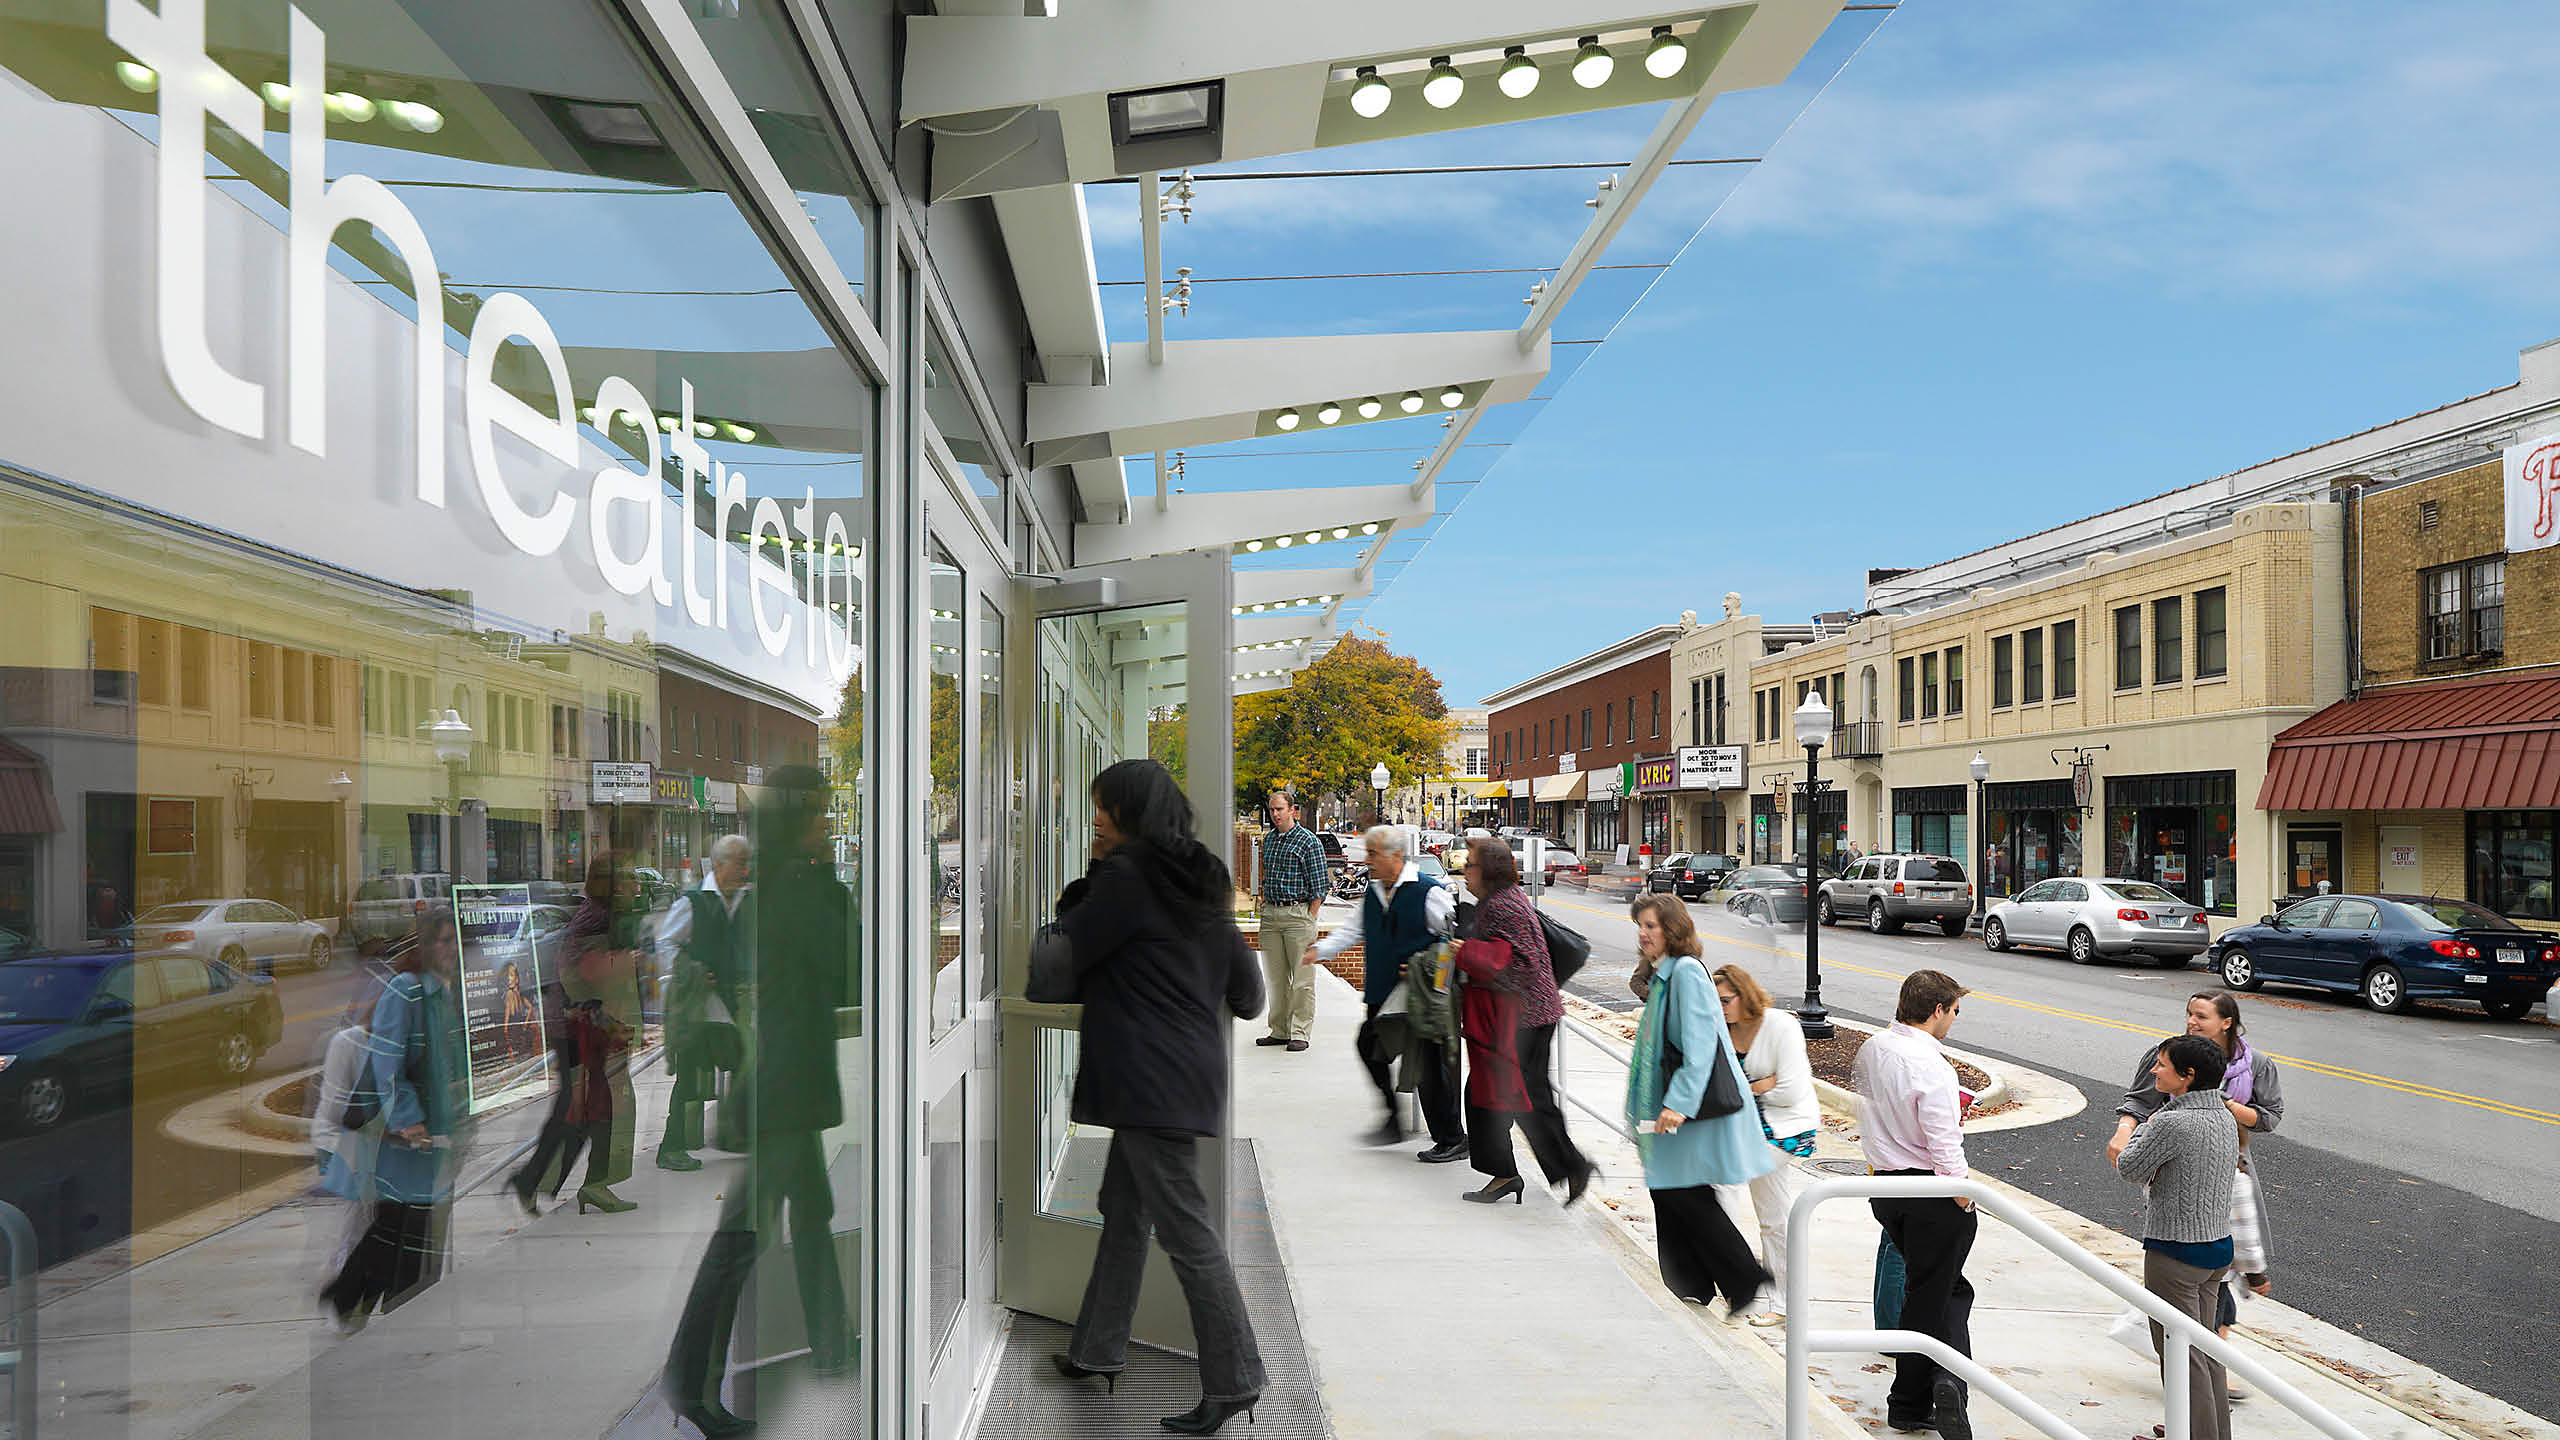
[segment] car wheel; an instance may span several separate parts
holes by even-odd
[[[324,936],[315,938],[312,942],[307,957],[309,968],[314,971],[326,970],[334,961],[334,949],[329,939]]]
[[[2220,957],[2218,968],[2225,985],[2235,991],[2255,991],[2263,984],[2262,977],[2255,971],[2253,958],[2241,947],[2227,947]]]
[[[2483,1000],[2483,1007],[2486,1013],[2494,1019],[2509,1021],[2522,1019],[2528,1014],[2534,1002],[2529,997],[2498,1000]]]
[[[244,1031],[233,1031],[216,1040],[214,1059],[217,1071],[226,1079],[237,1079],[246,1075],[255,1063],[258,1055],[257,1049]]]
[[[1987,949],[1996,952],[2006,952],[2012,948],[2003,923],[1997,916],[1985,919],[1983,930],[1983,942]]]
[[[1942,935],[1951,938],[1959,937],[1965,932],[1967,921],[1966,917],[1942,917],[1938,923]]]
[[[223,948],[218,957],[221,963],[234,969],[245,969],[245,954],[238,946]]]
[[[2386,963],[2374,966],[2364,977],[2361,989],[2364,1001],[2373,1010],[2384,1013],[2399,1013],[2410,1005],[2404,977],[2396,966]]]
[[[1872,901],[1868,908],[1866,920],[1868,931],[1878,935],[1890,933],[1899,929],[1899,923],[1889,917],[1881,900]]]
[[[72,1089],[68,1073],[58,1066],[47,1066],[29,1077],[22,1083],[17,1106],[17,1117],[26,1131],[37,1132],[48,1130],[62,1121],[72,1109]]]
[[[1827,927],[1836,924],[1831,898],[1826,892],[1817,897],[1816,906],[1818,923]]]
[[[2067,943],[2069,958],[2075,963],[2084,965],[2095,964],[2099,957],[2093,933],[2085,927],[2076,926],[2070,933]]]

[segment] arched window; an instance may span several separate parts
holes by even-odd
[[[1868,666],[1861,671],[1861,714],[1863,719],[1873,721],[1879,719],[1879,679],[1876,667]]]

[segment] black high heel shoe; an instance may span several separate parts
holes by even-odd
[[[715,1402],[705,1402],[700,1405],[677,1409],[678,1419],[693,1426],[708,1440],[722,1440],[751,1433],[756,1429],[756,1422],[737,1416]]]
[[[1462,1193],[1462,1198],[1470,1202],[1492,1205],[1507,1199],[1517,1203],[1524,1203],[1525,1182],[1517,1175],[1503,1179],[1494,1180],[1480,1189]]]
[[[1079,1365],[1063,1353],[1054,1353],[1049,1357],[1053,1367],[1062,1377],[1072,1381],[1080,1381],[1098,1376],[1105,1379],[1107,1391],[1116,1395],[1116,1383],[1118,1372],[1103,1371],[1088,1369]]]
[[[538,1178],[527,1171],[520,1171],[508,1181],[508,1189],[514,1193],[521,1207],[529,1218],[539,1218],[540,1211],[533,1196]]]
[[[1576,1203],[1582,1198],[1591,1182],[1600,1176],[1599,1168],[1593,1164],[1588,1164],[1569,1182],[1565,1203],[1568,1207]]]
[[[1228,1419],[1240,1412],[1246,1415],[1249,1424],[1253,1423],[1253,1410],[1259,1399],[1257,1395],[1236,1400],[1203,1400],[1191,1410],[1181,1415],[1161,1418],[1159,1423],[1167,1430],[1182,1434],[1207,1435],[1216,1433]]]

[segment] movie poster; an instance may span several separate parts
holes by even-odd
[[[474,1114],[547,1089],[549,1056],[543,1033],[541,1002],[547,946],[556,941],[557,931],[543,931],[526,885],[454,885],[453,891],[462,979],[464,1020],[468,1049],[469,1110]]]

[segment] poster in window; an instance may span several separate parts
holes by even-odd
[[[565,914],[556,907],[532,905],[527,885],[454,885],[453,889],[468,1057],[469,1109],[474,1115],[547,1088],[549,1057],[542,1021],[542,989]]]

